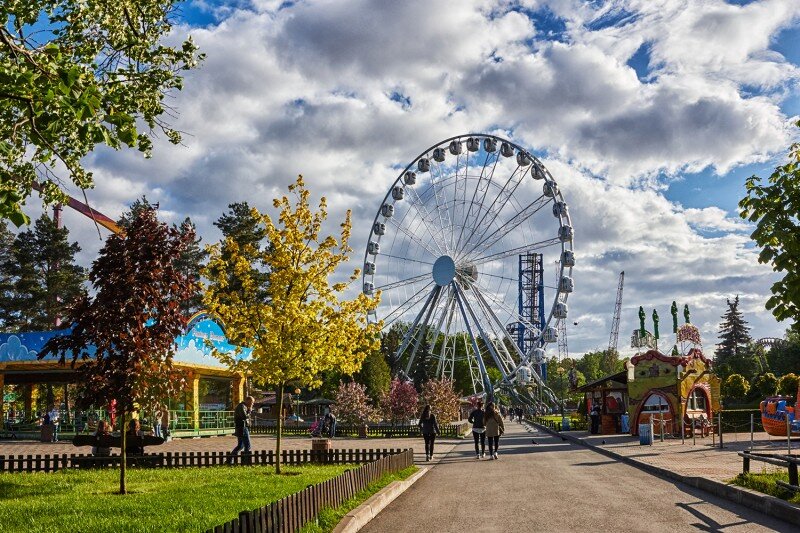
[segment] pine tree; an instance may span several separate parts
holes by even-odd
[[[750,328],[738,308],[739,302],[738,294],[733,301],[727,300],[728,309],[722,317],[723,321],[719,328],[719,337],[720,341],[715,352],[715,362],[722,374],[727,375],[731,369],[752,366],[741,360],[753,358],[749,347],[752,342],[749,332]]]
[[[84,268],[75,264],[75,256],[81,250],[78,244],[69,242],[69,231],[65,228],[58,228],[55,222],[43,214],[36,222],[33,229],[20,232],[11,244],[10,263],[3,266],[3,276],[10,285],[10,290],[4,302],[2,319],[6,328],[21,331],[52,330],[59,319],[65,315],[70,305],[85,293],[86,272]]]
[[[426,336],[420,344],[415,357],[414,367],[411,371],[411,377],[417,390],[421,391],[424,383],[430,379],[429,367],[432,357],[430,344]]]
[[[389,388],[391,381],[390,369],[381,352],[377,350],[370,353],[365,359],[360,370],[355,377],[356,381],[366,386],[367,393],[373,401],[377,401]]]
[[[10,326],[8,324],[12,309],[12,305],[14,280],[11,270],[14,264],[14,260],[12,249],[15,238],[14,234],[9,230],[5,221],[0,219],[0,327],[4,330],[8,330]]]
[[[402,341],[404,332],[407,327],[404,323],[395,322],[388,331],[382,332],[381,339],[381,351],[389,367],[391,377],[395,379],[401,369],[400,362],[397,352]]]
[[[183,235],[191,235],[191,239],[187,244],[180,257],[176,262],[176,266],[181,272],[190,277],[193,282],[198,282],[201,277],[200,273],[208,254],[201,245],[202,238],[197,236],[196,227],[190,218],[186,217],[180,225],[173,224],[173,228]],[[128,228],[135,218],[144,211],[153,210],[158,210],[159,204],[150,202],[144,194],[142,197],[133,202],[128,210],[119,217],[118,224],[124,228]],[[192,297],[180,303],[182,311],[188,316],[202,310],[202,295],[197,285],[197,289]]]

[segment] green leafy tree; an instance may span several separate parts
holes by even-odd
[[[800,332],[789,329],[784,340],[773,345],[766,355],[769,365],[770,370],[779,375],[795,372],[800,370]]]
[[[350,375],[358,371],[365,357],[379,348],[380,324],[367,323],[367,314],[378,306],[379,296],[369,297],[363,293],[348,301],[342,297],[348,285],[358,279],[359,271],[355,270],[344,282],[330,283],[339,266],[348,260],[352,250],[349,245],[351,226],[349,210],[341,224],[339,238],[321,233],[327,215],[327,204],[324,197],[320,199],[317,210],[312,209],[302,176],[298,176],[296,182],[288,187],[294,201],[285,196],[274,200],[273,205],[279,213],[277,221],[255,210],[250,211],[259,219],[259,226],[266,229],[269,246],[259,250],[252,244],[240,245],[231,237],[210,248],[210,260],[203,274],[210,281],[203,296],[207,309],[223,321],[229,338],[238,345],[252,347],[249,359],[237,359],[226,354],[214,354],[233,369],[247,373],[258,385],[275,384],[278,390],[278,413],[282,412],[283,392],[287,383],[314,388],[321,385],[324,372],[334,370]],[[283,419],[279,417],[275,456],[280,457]],[[260,276],[256,265],[263,265],[269,273],[269,279]],[[280,474],[280,459],[276,463],[276,473]]]
[[[124,235],[110,235],[92,266],[89,277],[95,291],[94,296],[84,295],[70,311],[68,319],[75,326],[67,335],[55,337],[47,342],[39,357],[57,356],[63,365],[69,358],[73,363],[83,363],[78,369],[80,373],[78,403],[85,407],[99,402],[107,403],[114,399],[124,429],[127,416],[139,410],[150,411],[180,390],[183,385],[182,377],[172,368],[172,357],[176,348],[175,339],[185,328],[188,319],[177,304],[195,291],[194,282],[176,267],[176,262],[192,237],[158,221],[154,210],[144,210],[137,215]],[[126,494],[126,438],[123,430],[120,493]]]
[[[771,288],[772,296],[766,301],[766,306],[780,322],[791,318],[794,322],[793,328],[800,328],[800,255],[800,143],[795,142],[790,147],[788,161],[783,165],[777,166],[765,185],[758,176],[753,176],[746,181],[747,196],[739,202],[741,217],[755,223],[756,227],[751,237],[761,249],[759,256],[759,263],[770,263],[775,271],[783,274],[783,278],[773,284]]]
[[[164,116],[175,112],[164,100],[169,94],[182,88],[182,71],[194,68],[202,57],[190,39],[173,48],[163,41],[173,30],[171,19],[177,2],[173,0],[120,0],[113,2],[73,0],[8,0],[0,8],[0,165],[0,217],[8,218],[18,226],[28,220],[21,208],[36,182],[40,183],[45,200],[49,202],[65,201],[60,186],[66,177],[82,190],[93,186],[93,176],[85,168],[82,159],[100,143],[119,150],[123,146],[134,148],[149,156],[152,148],[151,135],[160,131],[175,145],[181,142],[181,134],[166,123]]]
[[[775,395],[778,387],[778,379],[773,373],[769,372],[755,378],[752,386],[763,396],[770,396]]]
[[[777,388],[778,386],[778,395],[796,397],[798,390],[798,385],[800,382],[800,377],[793,373],[783,375],[779,378]]]
[[[365,359],[360,370],[355,376],[355,380],[360,383],[365,385],[368,394],[373,401],[378,401],[385,392],[389,390],[391,379],[389,367],[382,353],[376,350],[370,353]]]
[[[726,378],[722,385],[722,394],[727,398],[740,401],[745,399],[751,388],[749,383],[744,376],[737,374],[732,374]]]
[[[15,267],[15,260],[13,254],[12,248],[15,236],[8,228],[5,220],[0,220],[0,327],[7,331],[12,328],[13,319],[14,277],[11,270]],[[10,319],[12,323],[8,323]]]
[[[69,243],[69,231],[65,228],[58,228],[55,222],[43,214],[35,223],[33,229],[19,232],[11,247],[10,262],[6,261],[0,268],[10,284],[10,289],[0,315],[6,327],[19,331],[46,330],[53,329],[67,312],[67,308],[85,294],[86,271],[75,263],[75,256],[80,250],[78,243]]]

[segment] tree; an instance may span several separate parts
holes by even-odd
[[[773,295],[766,301],[766,306],[778,320],[793,319],[795,328],[800,331],[800,260],[800,143],[795,142],[790,146],[788,162],[783,165],[777,166],[768,179],[768,184],[763,184],[760,178],[753,176],[746,181],[747,195],[739,203],[741,217],[757,224],[751,237],[760,248],[759,262],[772,264],[773,270],[783,273],[783,278],[772,285],[771,290]],[[800,126],[800,120],[796,124]]]
[[[722,317],[723,320],[719,327],[719,340],[718,347],[715,353],[715,362],[719,374],[722,378],[733,373],[742,373],[746,375],[752,375],[757,363],[749,349],[752,339],[749,334],[749,328],[742,314],[738,309],[739,299],[738,294],[733,301],[727,300],[728,309]]]
[[[82,159],[100,143],[119,150],[122,146],[135,148],[149,157],[152,147],[151,135],[161,131],[174,145],[181,142],[181,134],[166,123],[162,116],[176,112],[163,101],[171,93],[182,88],[181,71],[195,67],[202,58],[190,38],[175,48],[162,42],[173,30],[171,16],[175,8],[176,0],[121,0],[117,2],[89,2],[77,0],[11,0],[0,9],[0,182],[0,217],[8,218],[18,226],[28,220],[21,208],[36,182],[41,182],[43,196],[47,202],[63,202],[65,197],[61,190],[62,179],[67,177],[80,189],[93,187],[93,175],[84,168]]]
[[[369,402],[369,398],[366,392],[366,386],[354,382],[344,383],[340,382],[335,398],[336,403],[332,407],[332,411],[335,415],[343,424],[357,425],[364,425],[375,419],[377,415],[377,411]]]
[[[778,395],[787,396],[796,397],[798,390],[798,386],[800,383],[800,377],[799,377],[793,373],[789,373],[779,377],[778,384]]]
[[[431,409],[440,424],[447,424],[459,420],[459,413],[460,401],[458,396],[455,391],[453,381],[445,378],[433,379],[424,383],[421,395],[421,404],[427,404],[431,405]]]
[[[401,368],[401,364],[397,352],[400,347],[403,337],[409,325],[399,322],[394,322],[387,332],[382,332],[381,337],[381,350],[386,360],[389,367],[391,376],[396,378]]]
[[[250,375],[256,383],[277,385],[279,398],[278,413],[282,412],[283,390],[288,382],[315,388],[322,383],[322,373],[335,369],[349,376],[358,371],[367,354],[379,348],[378,334],[382,325],[367,323],[366,314],[377,307],[379,294],[372,298],[360,293],[352,300],[343,300],[342,295],[349,285],[359,277],[359,270],[354,271],[346,282],[329,283],[340,264],[347,261],[352,250],[348,244],[351,232],[350,211],[342,224],[339,238],[321,235],[322,225],[327,216],[326,199],[321,198],[317,212],[311,212],[309,194],[301,176],[289,188],[295,199],[294,206],[286,196],[273,202],[280,212],[277,226],[269,216],[254,210],[250,212],[264,228],[269,246],[260,248],[251,243],[239,244],[231,237],[210,248],[210,258],[204,274],[209,280],[204,297],[206,308],[225,323],[226,332],[235,343],[252,348],[251,356],[243,361],[221,353],[216,355],[233,369]],[[280,458],[282,420],[279,416],[276,455]],[[269,273],[269,278],[260,275],[254,264],[263,265]],[[280,473],[280,459],[276,463],[276,473]]]
[[[754,388],[763,396],[771,396],[775,395],[778,387],[778,380],[773,373],[765,373],[754,380],[753,384]]]
[[[391,383],[389,391],[382,396],[380,403],[381,414],[385,420],[390,420],[393,425],[397,423],[405,423],[415,416],[418,405],[418,395],[416,390],[412,383],[395,378]]]
[[[722,390],[723,395],[727,398],[738,400],[744,400],[750,390],[750,385],[743,375],[733,374],[728,376],[723,383]]]
[[[58,228],[55,222],[43,214],[36,222],[33,229],[20,232],[12,244],[10,261],[6,261],[0,267],[4,270],[3,275],[10,282],[10,289],[0,315],[6,327],[20,331],[49,330],[57,326],[71,304],[85,293],[84,283],[86,278],[85,269],[75,263],[75,255],[81,250],[78,244],[69,242],[69,231],[65,228]]]
[[[356,381],[365,385],[368,394],[373,401],[378,401],[382,395],[389,389],[391,381],[391,377],[388,364],[382,354],[379,350],[375,350],[366,357],[359,372],[355,376]]]
[[[178,225],[173,224],[173,227],[183,234],[192,235],[191,239],[187,241],[186,247],[176,262],[176,267],[192,279],[198,289],[192,296],[184,301],[180,302],[181,308],[187,315],[191,315],[202,309],[202,295],[198,288],[202,270],[207,253],[200,245],[203,239],[196,234],[196,226],[188,216]],[[138,214],[145,210],[159,210],[159,203],[151,203],[144,195],[132,203],[129,209],[121,215],[117,222],[121,228],[129,228],[132,222]]]
[[[432,358],[430,342],[428,340],[425,336],[420,344],[415,356],[414,365],[411,371],[411,377],[414,383],[415,388],[419,391],[421,390],[422,386],[430,377],[430,365]]]
[[[791,329],[787,331],[785,339],[781,342],[775,343],[766,355],[770,369],[778,375],[785,374],[796,371],[800,368],[800,331],[795,331]]]
[[[143,210],[134,220],[124,235],[110,235],[92,266],[89,277],[95,292],[94,296],[84,295],[70,311],[69,320],[73,327],[67,335],[51,338],[38,357],[57,356],[63,365],[69,357],[80,373],[78,401],[82,406],[115,400],[118,415],[122,422],[122,465],[120,477],[120,493],[125,494],[126,451],[125,424],[127,415],[139,410],[151,410],[180,389],[184,383],[172,366],[172,357],[175,351],[175,338],[183,332],[187,322],[177,303],[190,296],[195,289],[190,278],[175,267],[176,262],[193,236],[184,234],[158,221],[154,210]]]
[[[12,305],[14,294],[13,286],[15,281],[11,270],[15,267],[15,262],[12,251],[12,246],[15,239],[14,235],[8,228],[5,220],[0,220],[0,326],[6,331],[10,329],[9,318],[13,317]]]

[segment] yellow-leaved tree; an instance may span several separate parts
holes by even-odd
[[[340,264],[347,261],[350,253],[351,215],[348,211],[338,239],[333,236],[321,236],[322,225],[327,216],[326,199],[321,197],[317,212],[312,211],[303,178],[299,176],[296,182],[288,187],[293,199],[285,196],[272,202],[280,212],[277,225],[270,216],[253,209],[251,215],[263,224],[268,242],[260,249],[250,243],[240,244],[230,238],[209,248],[210,256],[204,275],[209,281],[204,294],[204,303],[207,309],[223,321],[227,336],[237,344],[252,348],[251,356],[243,361],[221,353],[216,356],[236,371],[246,372],[256,383],[277,385],[278,417],[278,435],[276,445],[276,473],[280,473],[281,440],[284,387],[290,383],[313,387],[321,385],[321,372],[336,370],[348,375],[357,372],[368,353],[379,348],[380,324],[368,324],[367,313],[377,307],[380,295],[369,297],[361,293],[352,300],[344,300],[344,290],[361,275],[357,268],[346,282],[333,283],[329,281]]]

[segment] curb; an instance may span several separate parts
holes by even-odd
[[[731,485],[701,477],[691,476],[686,476],[621,455],[609,450],[586,442],[574,436],[555,432],[534,422],[531,426],[550,434],[583,446],[603,455],[667,480],[680,482],[690,486],[710,493],[716,496],[747,507],[792,524],[800,526],[800,508],[776,497],[733,485]]]
[[[377,493],[372,496],[363,503],[343,517],[333,530],[334,533],[353,533],[357,532],[362,528],[389,504],[399,496],[428,471],[431,467],[423,467],[417,472],[405,480],[392,482]]]

